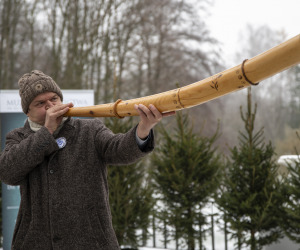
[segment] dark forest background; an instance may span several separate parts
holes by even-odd
[[[162,1],[140,0],[127,1],[123,0],[63,0],[0,0],[0,89],[17,89],[18,79],[25,73],[38,69],[51,76],[62,89],[94,89],[96,104],[112,102],[119,98],[124,100],[158,93],[175,88],[177,83],[182,86],[201,80],[211,75],[233,66],[223,56],[221,42],[212,37],[205,23],[205,19],[213,5],[213,0],[188,1],[178,0],[166,0]],[[293,130],[298,128],[300,124],[299,114],[300,108],[299,98],[300,86],[299,67],[295,67],[261,83],[259,87],[253,89],[253,98],[258,104],[257,122],[266,128],[265,138],[275,143],[279,155],[293,153]],[[195,121],[200,124],[206,121],[205,133],[213,134],[219,118],[222,137],[216,142],[225,152],[229,152],[224,144],[235,145],[234,136],[240,126],[238,107],[246,101],[246,90],[217,99],[192,109],[190,115],[195,117]],[[273,30],[266,26],[256,27],[248,25],[240,35],[240,44],[236,51],[236,64],[240,64],[245,58],[250,58],[286,40],[285,30]],[[172,117],[163,122],[171,123]]]

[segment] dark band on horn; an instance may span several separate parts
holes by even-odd
[[[118,99],[114,104],[113,107],[113,111],[115,116],[120,119],[123,119],[124,117],[118,115],[117,111],[117,107],[118,103],[122,101],[122,99]]]
[[[242,64],[241,66],[243,75],[246,81],[252,85],[254,85],[254,86],[259,84],[259,81],[258,83],[254,83],[249,80],[246,76],[244,69],[244,66],[245,62],[249,59],[245,59]]]

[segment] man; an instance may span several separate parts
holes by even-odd
[[[124,134],[114,134],[98,119],[87,120],[62,117],[73,105],[72,103],[62,104],[63,96],[59,87],[50,77],[39,71],[35,70],[28,74],[23,75],[19,82],[22,109],[28,118],[23,128],[19,128],[11,131],[6,135],[6,147],[0,155],[0,180],[9,185],[20,185],[21,201],[12,241],[12,250],[115,250],[120,249],[112,226],[112,221],[109,202],[106,164],[132,164],[154,149],[154,139],[152,128],[165,116],[172,115],[176,112],[161,114],[152,104],[148,108],[142,105],[134,106],[141,118],[140,123]]]

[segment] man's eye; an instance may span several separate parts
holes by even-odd
[[[42,106],[43,104],[43,102],[40,102],[36,105],[38,106]]]
[[[57,100],[56,96],[55,98],[51,99],[55,101],[56,100]]]

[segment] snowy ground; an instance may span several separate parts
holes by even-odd
[[[154,248],[153,238],[150,236],[146,243],[146,247],[140,247],[139,250],[173,250],[176,249],[176,244],[175,240],[170,240],[167,245],[167,249],[164,246],[164,237],[161,231],[157,230],[155,233],[155,244],[156,248]],[[223,232],[219,226],[216,222],[219,217],[218,215],[214,217],[215,224],[214,222],[214,250],[225,250],[225,236]],[[208,217],[206,218],[209,223],[208,227],[210,227],[210,221],[211,219],[210,214],[217,214],[221,214],[219,210],[213,205],[209,204],[208,206],[202,209],[203,214]],[[203,240],[203,244],[207,250],[212,250],[212,237],[208,234],[207,237]],[[228,249],[233,250],[235,242],[234,240],[228,240]],[[158,221],[156,221],[156,228],[162,228],[164,225],[160,225]],[[152,235],[153,231],[151,227],[148,230],[150,235]],[[199,249],[199,245],[196,240],[196,249]],[[141,234],[141,231],[136,233]],[[181,248],[185,250],[188,248]]]

